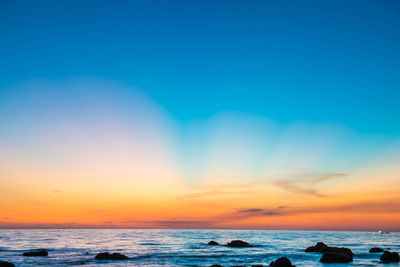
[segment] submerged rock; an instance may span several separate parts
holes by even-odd
[[[48,252],[45,250],[39,250],[37,251],[24,252],[23,255],[24,256],[48,256]]]
[[[210,242],[209,240],[208,245],[219,245],[219,243],[213,240],[211,241]]]
[[[321,250],[323,254],[320,260],[320,262],[331,263],[345,263],[352,262],[353,260],[353,254],[351,250],[347,248],[335,247],[327,247]]]
[[[392,252],[386,251],[381,255],[380,259],[383,263],[398,262],[400,261],[400,258],[398,253],[396,252]]]
[[[15,265],[14,264],[10,262],[2,261],[0,259],[0,267],[15,267]]]
[[[118,253],[113,253],[111,254],[107,252],[102,252],[104,253],[98,253],[95,257],[95,259],[100,260],[124,260],[128,259],[128,257],[122,254]]]
[[[281,257],[276,260],[277,261],[272,261],[269,266],[274,267],[295,267],[287,257]]]
[[[226,246],[231,247],[249,247],[250,245],[250,244],[244,241],[240,240],[233,240],[230,242],[228,242]]]
[[[374,247],[370,249],[369,252],[371,253],[384,252],[384,250],[378,247]]]
[[[223,266],[218,264],[214,264],[209,267],[223,267]]]
[[[327,245],[322,242],[318,242],[316,245],[312,246],[309,247],[305,249],[305,252],[321,252],[322,249],[328,247]]]

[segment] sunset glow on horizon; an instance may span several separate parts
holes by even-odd
[[[205,7],[200,3],[176,3],[177,10],[170,8],[168,14],[164,13],[163,4],[150,12],[145,2],[111,4],[101,2],[92,14],[82,13],[72,7],[70,17],[58,17],[58,3],[44,1],[34,7],[20,7],[8,1],[0,5],[1,41],[0,109],[0,228],[163,228],[206,229],[302,229],[313,230],[400,231],[400,111],[399,50],[392,42],[398,42],[399,13],[375,14],[374,9],[391,10],[388,3],[366,2],[354,19],[351,10],[343,10],[337,25],[332,25],[330,18],[336,15],[329,3],[307,4],[301,15],[295,6],[279,16],[274,14],[283,6],[269,4],[258,8],[248,5],[215,6],[207,18],[190,16],[191,12]],[[308,18],[309,14],[317,16],[318,24],[304,21],[297,32],[290,32],[300,17]],[[380,27],[368,27],[358,21],[368,22],[372,13]],[[310,49],[313,38],[311,31],[321,38],[317,49]],[[371,47],[379,47],[380,55],[370,53]],[[50,17],[55,23],[44,27]],[[334,46],[330,35],[338,36]],[[350,39],[353,33],[359,35],[357,40]],[[340,56],[332,58],[332,50]],[[292,33],[291,37],[281,32]]]

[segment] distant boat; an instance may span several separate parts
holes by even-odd
[[[390,232],[384,231],[378,231],[378,233],[383,234],[390,234]]]

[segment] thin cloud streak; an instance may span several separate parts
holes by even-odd
[[[322,213],[333,213],[337,212],[344,213],[400,213],[400,199],[390,201],[374,202],[364,202],[348,204],[344,205],[328,206],[295,207],[279,207],[272,209],[253,208],[243,209],[239,209],[232,213],[226,214],[222,216],[224,218],[228,220],[229,218],[234,219],[244,219],[254,217],[282,216],[291,215],[303,214]]]

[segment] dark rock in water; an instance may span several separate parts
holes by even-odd
[[[323,255],[320,260],[320,262],[346,263],[354,261],[353,260],[353,253],[350,249],[346,248],[338,247],[332,247],[328,246],[322,242],[318,242],[315,246],[308,247],[305,251],[306,252],[316,252],[323,253]]]
[[[257,265],[251,265],[251,267],[263,267],[263,265],[259,264],[255,264]]]
[[[320,251],[324,254],[323,255],[320,260],[320,262],[331,263],[345,263],[352,262],[353,260],[353,254],[351,250],[347,248],[333,247],[327,247],[323,249]]]
[[[384,250],[378,247],[374,247],[370,249],[369,252],[371,253],[384,252]]]
[[[319,252],[323,253],[328,252],[338,252],[348,254],[352,256],[353,256],[353,252],[348,248],[340,247],[332,247],[328,246],[324,248]]]
[[[380,259],[383,263],[398,262],[400,261],[400,258],[398,253],[396,252],[392,252],[386,251],[381,255]]]
[[[95,257],[95,259],[100,260],[124,260],[128,259],[128,257],[122,254],[118,253],[113,253],[111,254],[107,252],[102,252],[104,253],[98,253]]]
[[[281,257],[276,260],[277,261],[272,261],[269,266],[274,267],[295,267],[287,257]]]
[[[10,262],[2,261],[0,259],[0,267],[15,267],[15,265],[14,264]]]
[[[322,242],[318,242],[316,245],[312,246],[309,247],[305,249],[305,252],[321,252],[322,249],[327,247],[327,245]]]
[[[39,250],[37,251],[24,252],[23,255],[24,256],[48,256],[48,252],[45,250]]]
[[[214,264],[209,267],[223,267],[223,266],[218,264]]]
[[[244,241],[240,240],[234,240],[232,241],[226,244],[228,245],[225,246],[232,247],[249,247],[250,245],[250,244]]]
[[[208,245],[219,245],[219,243],[213,240],[211,241],[210,242],[209,240]]]

